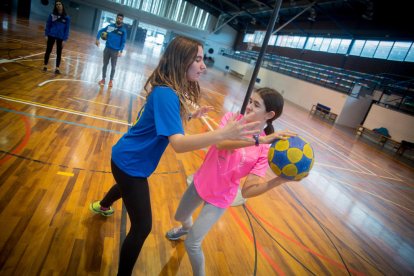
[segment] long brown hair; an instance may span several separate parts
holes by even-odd
[[[160,60],[158,65],[146,82],[144,88],[148,97],[152,91],[152,88],[156,86],[167,86],[174,90],[180,100],[180,114],[181,118],[185,118],[189,115],[189,110],[187,106],[188,102],[194,103],[198,103],[200,96],[200,87],[198,81],[189,81],[186,76],[186,72],[197,56],[198,50],[198,46],[204,47],[199,41],[181,36],[178,36],[171,41]]]
[[[58,0],[58,1],[55,2],[53,12],[54,15],[67,16],[65,9],[64,4],[63,2]],[[57,9],[56,5],[58,2],[61,3],[62,7],[62,14],[59,14]]]
[[[262,99],[264,103],[266,112],[274,111],[275,115],[271,118],[266,121],[267,125],[265,129],[264,130],[267,136],[268,135],[274,132],[274,128],[272,124],[273,121],[280,117],[283,111],[284,101],[283,97],[279,92],[274,89],[266,87],[262,88],[260,88],[256,90],[256,92]]]

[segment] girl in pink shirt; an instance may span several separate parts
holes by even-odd
[[[282,114],[284,101],[280,93],[270,88],[260,88],[253,93],[246,111],[246,122],[258,121],[262,122],[264,130],[260,135],[255,137],[256,142],[242,141],[224,141],[210,147],[204,161],[199,170],[195,173],[193,183],[188,187],[181,200],[174,218],[182,223],[181,227],[172,228],[166,235],[169,240],[177,240],[182,236],[188,234],[185,243],[192,267],[194,275],[205,275],[204,255],[202,251],[201,244],[205,236],[211,228],[233,201],[237,193],[241,178],[247,177],[242,189],[243,198],[254,197],[288,181],[285,179],[276,177],[266,182],[264,178],[268,167],[267,154],[271,143],[276,139],[284,139],[297,134],[287,131],[279,131],[275,132],[272,123],[276,119]],[[219,124],[222,129],[234,115],[226,112]],[[203,203],[205,203],[196,221],[192,223],[192,214],[198,206]]]

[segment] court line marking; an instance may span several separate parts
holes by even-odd
[[[260,243],[256,239],[257,248],[258,250],[268,263],[274,270],[274,271],[278,273],[278,275],[285,275],[284,271],[280,268],[276,262],[268,255],[266,251]],[[253,239],[252,235],[246,226],[232,208],[228,208],[228,212],[229,211],[233,218],[250,241],[253,243]]]
[[[6,39],[19,42],[23,43],[21,42],[31,45],[37,45],[43,47],[41,48],[45,47],[45,44],[40,43],[32,41],[28,41],[14,38],[8,38]],[[81,55],[90,56],[89,54],[84,53],[67,49],[65,49],[65,52],[71,52],[76,53]],[[13,50],[17,50],[19,49],[15,49]],[[44,51],[43,53],[45,53]]]
[[[39,52],[41,53],[38,53],[30,55],[17,58],[13,59],[0,59],[0,64],[8,63],[17,61],[23,59],[30,57],[40,55],[45,53],[43,52]]]
[[[63,81],[83,82],[86,83],[97,84],[94,82],[84,80],[70,79],[54,79],[52,80],[48,80],[43,82],[37,85],[40,87],[41,87],[47,84],[52,82]],[[143,99],[145,99],[146,98],[136,93],[130,92],[124,89],[114,87],[118,90],[124,91],[125,92],[129,94],[132,94],[139,97]]]
[[[123,134],[127,131],[123,132],[122,132],[105,128],[102,128],[88,125],[79,123],[72,122],[64,120],[48,117],[40,115],[36,115],[20,111],[16,111],[16,110],[4,108],[0,107],[0,110],[7,112],[13,113],[26,116],[26,117],[30,117],[48,120],[51,121],[64,123],[72,125],[79,126],[84,128],[88,128],[97,130],[119,134]]]
[[[332,177],[327,175],[324,176],[333,180],[334,180],[344,185],[349,186],[355,189],[357,189],[373,196],[387,202],[397,206],[410,212],[414,213],[414,210],[411,209],[397,203],[391,200],[385,198],[379,195],[375,194],[357,186],[355,186],[346,182]]]
[[[361,159],[363,163],[368,163],[373,166],[385,172],[390,175],[399,179],[399,180],[396,181],[404,181],[401,179],[396,175],[392,173],[384,168],[379,166],[380,165],[370,163],[365,156],[363,156],[357,152],[353,152],[351,153],[360,159]],[[342,145],[333,141],[336,145],[344,149],[347,149]],[[291,120],[298,121],[295,117],[289,116]],[[373,150],[382,154],[384,154],[383,152],[376,150],[378,149],[373,148]],[[402,164],[407,167],[408,166],[403,163],[400,164]],[[388,177],[383,176],[386,178]],[[325,134],[324,136],[326,136]]]
[[[303,129],[300,129],[296,126],[294,124],[290,123],[283,119],[278,119],[280,120],[286,125],[287,125],[294,129],[297,129],[301,130],[298,132],[302,133],[306,133],[307,137],[311,138],[315,141],[316,141],[321,145],[330,151],[334,155],[348,163],[354,167],[361,170],[369,173],[372,175],[376,176],[376,174],[367,168],[346,156],[342,153],[332,147],[325,142],[308,131]]]
[[[42,58],[38,58],[40,59],[29,59],[21,60],[18,62],[22,62],[35,61],[41,61],[45,60]],[[55,57],[50,57],[49,60],[54,60],[57,58]],[[62,62],[64,59],[65,58],[62,58]]]
[[[340,158],[346,161],[347,160],[352,163],[354,163],[367,171],[373,175],[376,176],[393,180],[401,182],[405,181],[404,180],[388,171],[384,168],[378,166],[378,165],[374,164],[370,164],[379,169],[382,171],[386,172],[387,174],[391,175],[391,177],[387,176],[381,176],[369,170],[361,164],[360,163],[349,158],[350,157],[342,156],[344,157]],[[336,150],[315,136],[311,134],[309,134],[309,132],[305,130],[302,130],[307,133],[311,136],[317,141],[319,142],[326,147],[327,146],[332,150],[330,151],[335,152],[340,155],[344,155],[344,154]],[[368,163],[370,162],[363,156],[355,152],[352,153],[355,155],[365,163]],[[280,120],[284,121],[286,124],[291,125],[293,124],[288,122],[282,119]],[[343,146],[333,141],[336,145],[341,147],[344,148]],[[292,118],[290,118],[294,120],[296,119]]]
[[[250,205],[245,204],[247,209],[260,220],[267,225],[276,232],[278,233],[288,240],[292,242],[303,249],[304,250],[317,257],[324,260],[333,265],[339,268],[346,270],[344,264],[337,261],[332,258],[324,256],[324,255],[316,251],[311,249],[301,242],[293,238],[278,228],[274,226],[273,225],[273,224],[264,219],[251,208]],[[363,275],[360,271],[350,268],[350,271],[356,274]]]
[[[370,175],[368,176],[373,176],[372,174],[361,171],[358,171],[350,169],[339,167],[323,163],[322,163],[315,161],[315,165],[316,164],[319,166],[333,168],[339,170],[347,171],[356,173],[361,174]],[[373,175],[380,178],[388,179],[400,182],[404,182],[404,180],[400,179],[396,179],[391,177],[378,175]]]
[[[85,99],[74,97],[72,98],[67,98],[70,100],[77,100],[91,102],[91,103],[103,105],[112,107],[117,108],[121,108],[120,106],[112,105],[98,102]]]
[[[47,109],[64,112],[66,113],[78,115],[95,119],[105,121],[116,123],[129,126],[132,126],[132,124],[125,121],[106,117],[97,115],[91,115],[87,113],[58,107],[54,107],[49,105],[23,100],[5,96],[0,96],[0,99],[19,103],[26,104],[33,106],[40,107]]]

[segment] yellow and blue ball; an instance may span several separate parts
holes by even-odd
[[[314,164],[314,151],[309,143],[299,136],[289,137],[287,140],[275,140],[270,147],[268,154],[268,159],[269,165],[274,173],[279,176],[285,178],[292,180],[300,180],[308,175]]]
[[[107,40],[108,33],[104,31],[103,31],[100,36],[102,40]]]

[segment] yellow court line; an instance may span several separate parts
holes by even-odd
[[[74,174],[69,172],[62,172],[61,171],[57,172],[58,175],[69,176],[74,176]]]
[[[91,115],[87,113],[68,109],[53,106],[34,102],[5,96],[0,96],[0,99],[2,99],[15,102],[27,104],[48,109],[55,110],[63,112],[82,116],[100,120],[112,122],[121,124],[126,125],[132,125],[127,122],[127,121],[115,119],[97,115]]]
[[[109,106],[117,108],[121,108],[122,107],[108,104],[106,104],[94,101],[84,99],[75,97],[74,96],[73,99],[85,101],[97,104]],[[68,98],[68,99],[72,99],[72,98]]]
[[[404,209],[414,213],[414,210],[410,209],[395,202],[378,195],[361,188],[350,184],[332,177],[325,175],[325,177],[330,178],[338,182],[351,187],[355,189],[357,189],[369,194],[380,199]]]

